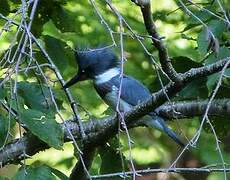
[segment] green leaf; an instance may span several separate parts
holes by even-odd
[[[181,73],[183,73],[191,69],[192,68],[197,68],[202,66],[202,64],[197,62],[196,62],[190,58],[185,56],[177,56],[172,58],[172,63],[176,70],[177,71]]]
[[[213,16],[208,12],[201,10],[200,11],[194,12],[193,13],[195,16],[192,16],[194,15],[189,16],[189,18],[186,22],[189,24],[200,24],[200,21],[196,18],[194,17],[196,16],[197,17],[199,17],[199,18],[202,22],[206,22],[212,18]]]
[[[31,83],[27,82],[22,82],[18,83],[18,93],[24,100],[27,107],[31,109],[35,109],[39,111],[46,112],[50,114],[53,113],[54,115],[55,111],[55,107],[52,101],[50,93],[48,87],[34,82]]]
[[[7,95],[6,89],[5,89],[1,87],[0,88],[0,99],[5,99],[5,98]]]
[[[9,137],[11,136],[8,136],[11,130],[15,125],[16,123],[15,119],[10,118],[9,120],[8,116],[6,116],[0,115],[0,148],[5,144],[9,142],[10,138]]]
[[[0,146],[1,148],[4,144],[4,143],[8,142],[6,140],[8,131],[9,131],[9,126],[8,128],[10,121],[10,120],[0,115]]]
[[[50,167],[51,170],[53,174],[54,174],[61,180],[68,180],[69,179],[65,174],[58,170],[54,168]]]
[[[71,13],[67,10],[60,6],[56,6],[55,5],[54,10],[51,17],[57,28],[62,32],[74,32],[75,30],[75,20],[73,15],[71,15]]]
[[[22,166],[17,173],[13,178],[13,180],[56,180],[55,176],[52,173],[51,169],[47,166],[41,166],[37,167],[29,166]]]
[[[230,49],[226,47],[221,47],[218,54],[216,54],[212,53],[205,61],[205,65],[208,65],[216,62],[225,58],[230,57]]]
[[[216,62],[225,58],[230,57],[230,49],[229,49],[226,47],[222,47],[217,55],[213,53],[206,59],[205,64],[206,65],[212,64]],[[209,76],[208,75],[208,79],[206,85],[209,91],[210,94],[214,88],[220,76],[220,73],[216,73],[214,74],[213,74]],[[230,74],[230,69],[226,69],[225,71],[225,75],[229,76]]]
[[[43,0],[39,2],[34,18],[32,29],[32,33],[37,37],[39,37],[42,31],[43,25],[52,18],[52,14],[55,13],[53,14],[59,13],[54,11],[56,11],[56,7],[59,7],[60,5],[64,5],[66,0],[61,0],[63,1],[57,0]]]
[[[189,24],[180,32],[183,33],[189,30],[198,26],[200,26],[200,24]]]
[[[64,135],[63,130],[60,125],[60,124],[57,123],[54,118],[49,116],[49,114],[40,112],[41,111],[26,109],[28,110],[23,111],[21,115],[22,121],[29,129],[30,131],[40,139],[48,144],[48,145],[57,149],[61,149],[63,144],[63,137]]]
[[[226,123],[226,119],[229,119],[230,117],[229,115],[225,115],[221,117],[215,117],[213,116],[209,118],[209,119],[213,126],[220,141],[223,140],[230,135],[230,130],[229,132],[230,124],[228,123]],[[208,125],[207,122],[204,126],[205,133],[206,132],[210,134],[213,134],[212,128],[211,130],[209,123]],[[223,100],[224,102],[224,99]]]
[[[216,74],[213,74],[209,76],[208,75],[208,79],[206,85],[208,89],[209,93],[210,94],[215,87],[216,84],[219,78],[219,73],[214,73]]]
[[[8,94],[7,99],[8,103],[11,108],[15,110],[20,111],[24,110],[24,107],[25,103],[23,98],[18,94],[17,97],[18,98],[10,97]]]
[[[5,16],[7,16],[10,12],[10,7],[7,0],[1,0],[0,7],[0,13],[4,15]]]
[[[192,15],[191,15],[186,22],[187,22],[187,26],[184,28],[182,32],[184,32],[191,29],[201,25],[200,21]],[[200,20],[205,23],[213,18],[213,17],[210,13],[200,10],[202,11],[193,12],[193,13],[197,18],[198,16]]]
[[[178,93],[181,99],[182,97],[184,101],[185,100],[189,100],[203,98],[207,98],[208,96],[208,90],[205,83],[206,83],[207,78],[200,78],[195,80],[190,83]]]
[[[55,64],[58,68],[60,70],[63,72],[64,70],[68,69],[68,60],[71,55],[71,52],[66,50],[67,44],[64,42],[60,40],[50,36],[45,36],[45,38],[44,40],[46,45],[46,49],[49,55]]]
[[[116,150],[111,146],[104,146],[99,149],[99,153],[102,161],[101,163],[100,172],[101,174],[112,173],[122,171],[122,162],[120,154],[118,150]],[[109,178],[112,180],[116,180],[121,179],[116,177],[114,178]],[[125,165],[124,164],[126,170],[127,167],[125,163]],[[121,157],[125,159],[126,158],[122,155],[124,157]]]
[[[103,113],[103,114],[108,115],[112,115],[116,112],[109,106]]]
[[[208,29],[204,27],[202,31],[199,34],[197,40],[198,47],[198,51],[203,55],[205,55],[206,54],[211,42],[213,38],[210,33],[211,32],[214,36],[214,38],[220,39],[220,38],[225,30],[226,30],[226,26],[223,21],[213,20],[208,23]]]
[[[219,152],[214,148],[216,143],[215,137],[214,136],[212,130],[210,130],[210,133],[202,133],[199,139],[199,151],[194,152],[199,159],[206,164],[218,164],[220,161],[221,163],[221,158]],[[230,158],[229,151],[224,151],[226,150],[222,149],[222,145],[226,145],[224,144],[222,142],[220,147],[222,152],[223,159],[227,162],[229,162],[230,160]],[[227,123],[220,119],[216,120],[223,124],[222,125],[222,126]],[[227,135],[225,135],[225,138],[229,136]],[[219,140],[219,133],[218,135],[217,134]],[[215,130],[216,132],[216,128],[215,126]],[[229,143],[226,143],[227,146],[227,144]],[[229,147],[225,147],[227,148]],[[225,120],[226,122],[226,119]],[[207,126],[207,123],[206,124]],[[229,130],[228,131],[229,133]]]
[[[216,74],[209,75],[208,78],[206,85],[208,89],[209,94],[211,94],[213,90],[216,86],[217,82],[218,82],[220,77],[220,73],[214,73]],[[227,86],[225,87],[221,87],[224,88],[230,88],[229,86],[229,82],[228,78],[222,77],[222,81],[221,85]],[[230,75],[230,69],[226,69],[224,74],[228,76]],[[222,97],[221,98],[225,97],[224,93],[222,93]],[[219,88],[219,92],[220,90],[222,88]],[[228,92],[227,94],[229,94]]]
[[[202,98],[207,97],[207,93],[208,94],[206,86],[205,87],[206,78],[202,78],[195,80],[187,85],[179,94],[180,98],[182,97],[184,99],[196,99],[200,97]],[[172,57],[172,63],[175,68],[177,72],[183,73],[191,69],[192,68],[198,68],[204,65],[201,65],[203,64],[194,61],[190,58],[183,56]]]
[[[69,156],[71,157],[64,158],[57,163],[56,165],[59,166],[64,166],[68,169],[72,167],[74,163],[75,158],[74,160],[73,157]]]
[[[0,180],[9,180],[7,177],[1,176],[0,175]]]

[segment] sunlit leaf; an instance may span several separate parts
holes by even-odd
[[[75,31],[75,21],[74,16],[70,14],[71,13],[67,11],[67,10],[60,6],[55,6],[52,16],[52,19],[58,29],[62,32],[70,32]]]
[[[205,22],[206,22],[212,18],[214,17],[209,13],[203,10],[201,10],[199,11],[193,12],[193,15],[189,16],[189,18],[187,22],[187,24],[201,24],[200,21]]]
[[[187,21],[186,26],[183,30],[182,32],[184,32],[191,29],[196,27],[202,25],[200,21],[204,22],[205,23],[213,18],[213,16],[209,13],[205,11],[200,10],[202,11],[193,12],[193,15],[189,16],[188,20]],[[199,21],[198,19],[199,17]]]

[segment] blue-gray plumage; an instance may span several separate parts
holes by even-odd
[[[120,100],[120,109],[123,111],[129,111],[132,107],[137,105],[151,97],[151,94],[149,90],[142,84],[133,78],[128,76],[124,75],[122,81]],[[120,79],[119,74],[108,81],[102,84],[96,85],[98,84],[94,84],[95,89],[102,99],[114,109],[115,109],[118,101],[117,97],[118,93],[118,92],[114,93],[110,93],[115,90],[118,91],[120,87]],[[151,123],[155,123],[153,125],[159,130],[163,131],[164,132],[176,142],[181,146],[184,146],[183,142],[179,139],[175,133],[169,128],[168,128],[163,119],[159,116],[157,116],[155,112],[150,112],[149,116],[145,116],[145,124],[148,124],[148,119],[150,124]],[[108,97],[108,94],[115,97],[112,97],[106,98],[106,94]],[[149,121],[151,120],[147,118],[151,118],[155,121]]]
[[[109,48],[102,48],[88,51],[84,51],[77,54],[78,74],[71,79],[63,88],[67,88],[77,82],[88,79],[92,79],[94,83],[94,86],[97,92],[104,101],[115,110],[118,102],[118,93],[120,86],[120,74],[118,58],[115,55]],[[130,110],[134,106],[135,106],[151,97],[151,93],[149,91],[145,86],[135,79],[131,77],[124,75],[122,80],[120,102],[119,110],[126,112]],[[179,139],[175,133],[169,128],[161,117],[157,116],[154,111],[143,117],[145,124],[150,124],[165,133],[181,146],[184,146],[183,142]]]
[[[131,77],[124,75],[122,80],[121,93],[121,99],[125,99],[126,102],[133,106],[137,105],[139,103],[144,101],[148,99],[151,95],[148,89],[140,83],[135,79]],[[94,84],[95,88],[100,96],[103,98],[103,96],[107,93],[112,90],[112,86],[115,86],[116,88],[120,88],[120,75],[118,75],[112,78],[108,81],[102,84]],[[105,86],[107,88],[102,88]]]

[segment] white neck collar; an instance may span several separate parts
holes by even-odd
[[[112,68],[99,75],[95,76],[95,81],[94,79],[95,84],[100,84],[104,83],[108,81],[119,74],[120,74],[120,72],[119,68],[115,67],[116,68]]]

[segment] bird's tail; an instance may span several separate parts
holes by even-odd
[[[185,144],[183,142],[178,136],[172,129],[168,127],[164,120],[159,116],[155,115],[151,115],[152,119],[151,120],[147,120],[143,123],[148,126],[153,126],[159,130],[165,133],[179,145],[182,147],[185,147]]]

